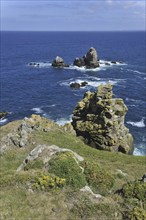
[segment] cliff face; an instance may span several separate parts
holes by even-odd
[[[73,120],[72,124],[78,136],[82,136],[85,140],[85,142],[95,148],[103,150],[120,152],[124,153],[128,153],[132,152],[133,147],[133,136],[129,133],[129,129],[125,127],[124,122],[125,115],[128,110],[122,99],[118,98],[113,98],[112,85],[110,84],[105,85],[100,85],[97,91],[92,93],[90,92],[86,92],[83,99],[78,103],[73,112]]]

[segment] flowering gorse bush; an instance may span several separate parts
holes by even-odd
[[[44,175],[40,177],[36,177],[36,179],[34,183],[33,184],[33,189],[36,189],[45,191],[49,191],[51,189],[57,189],[62,188],[65,184],[66,180],[64,178],[60,178],[56,176],[46,175]]]

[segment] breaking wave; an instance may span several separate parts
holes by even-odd
[[[145,127],[144,119],[146,119],[144,117],[138,122],[127,121],[126,123],[132,125],[133,126],[140,127],[142,127],[140,128]]]

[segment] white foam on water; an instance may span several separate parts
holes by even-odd
[[[146,155],[146,150],[142,149],[135,148],[133,154],[133,155],[138,156],[142,156]]]
[[[65,69],[75,70],[83,72],[96,72],[102,70],[102,68],[100,67],[89,69],[88,69],[85,67],[80,67],[73,65],[68,66],[70,67],[65,67]]]
[[[47,68],[51,66],[52,66],[52,64],[48,62],[31,62],[27,65],[30,67],[43,68]]]
[[[9,120],[5,118],[1,118],[0,121],[0,125],[6,124],[5,123]]]
[[[146,73],[145,72],[141,72],[137,70],[129,69],[125,69],[129,72],[131,72],[136,73],[141,75],[145,75]]]
[[[130,98],[126,98],[126,101],[133,102],[137,104],[138,102],[138,104],[141,103],[145,103],[145,101],[141,100],[132,99]]]
[[[71,115],[67,118],[61,118],[56,120],[56,123],[61,126],[65,125],[66,123],[70,123],[72,120],[72,115]]]
[[[85,82],[89,83],[86,86],[82,87],[79,88],[82,89],[83,89],[90,86],[91,87],[97,87],[101,84],[112,83],[110,84],[115,84],[119,82],[120,81],[121,81],[120,79],[112,80],[103,79],[95,77],[89,77],[85,78],[87,77],[81,78],[81,77],[79,78],[74,78],[76,79],[72,78],[70,79],[65,81],[61,81],[57,82],[60,84],[58,85],[65,86],[69,86],[73,83],[78,83],[80,84],[85,81]]]
[[[36,113],[39,114],[43,113],[43,110],[39,107],[34,108],[30,109],[32,110]]]
[[[142,127],[140,128],[145,127],[144,119],[146,119],[144,117],[138,122],[127,121],[126,123],[132,125],[133,126],[140,127]]]

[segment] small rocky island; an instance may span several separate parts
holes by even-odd
[[[67,63],[66,65],[62,57],[58,56],[53,60],[52,65],[53,67],[57,67],[61,68],[65,67],[69,67],[69,66]]]
[[[127,154],[132,152],[133,148],[133,136],[129,133],[129,129],[125,127],[124,122],[125,115],[128,109],[121,98],[113,98],[112,86],[110,83],[105,85],[100,85],[97,91],[92,93],[90,92],[86,92],[83,99],[78,103],[73,112],[72,123],[74,129],[75,129],[77,136],[82,136],[87,144],[88,144],[95,148],[108,151],[122,152]]]
[[[91,47],[87,53],[86,55],[85,55],[81,58],[76,58],[74,61],[74,65],[79,67],[83,67],[84,66],[88,69],[95,68],[99,67],[99,58],[97,54],[96,49],[93,47]]]

